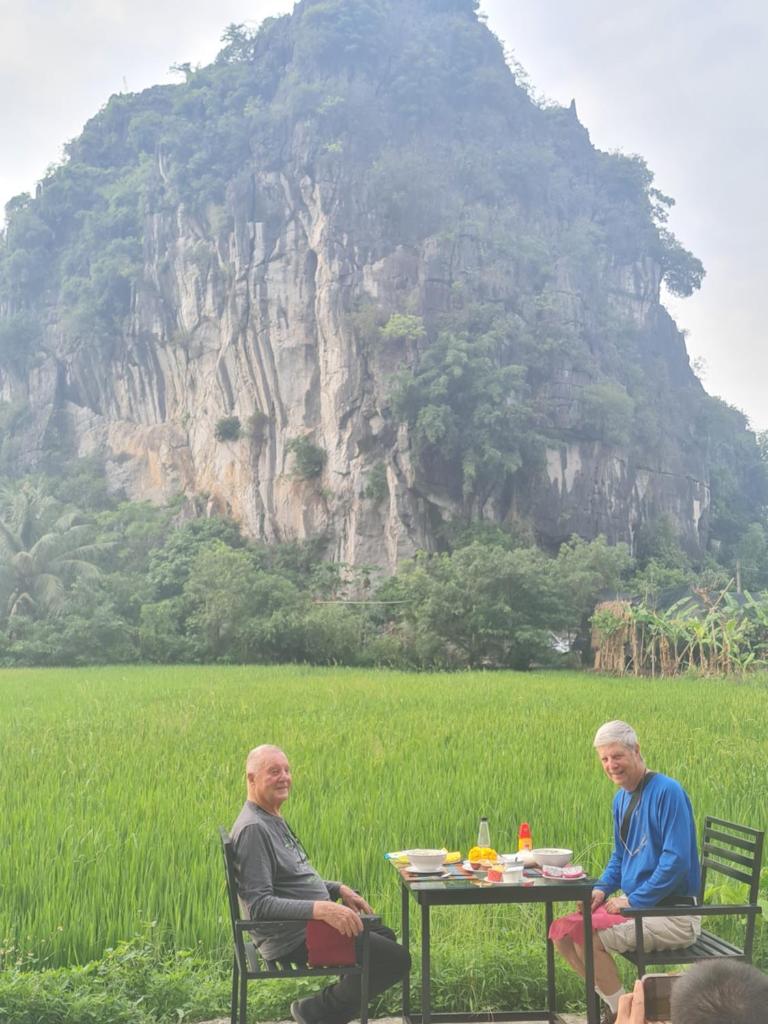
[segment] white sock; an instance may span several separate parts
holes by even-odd
[[[619,999],[627,991],[622,987],[611,995],[600,993],[601,996],[608,1005],[613,1013],[617,1013],[618,1009]]]

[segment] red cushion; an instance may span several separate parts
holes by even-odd
[[[350,966],[356,964],[355,941],[353,937],[343,935],[325,921],[317,920],[311,920],[307,922],[306,935],[306,943],[308,954],[308,963],[310,967]]]

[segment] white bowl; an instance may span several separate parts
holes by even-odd
[[[561,848],[539,848],[531,851],[531,856],[534,861],[542,867],[549,865],[560,867],[565,866],[570,860],[573,854],[573,850]]]
[[[440,850],[432,849],[415,849],[405,851],[411,866],[418,871],[437,871],[442,867],[447,851],[444,849]]]

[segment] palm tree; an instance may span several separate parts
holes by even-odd
[[[0,522],[16,535],[20,544],[28,548],[46,532],[48,527],[61,513],[61,506],[49,492],[43,479],[28,478],[21,481],[0,481]]]
[[[25,481],[14,486],[6,484],[0,488],[0,614],[4,619],[20,615],[36,617],[57,613],[62,607],[67,589],[76,579],[94,579],[101,573],[96,561],[108,545],[94,540],[92,522],[78,511],[62,511],[58,503],[36,481]]]

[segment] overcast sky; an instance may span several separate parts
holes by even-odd
[[[574,97],[579,116],[598,148],[641,154],[655,173],[657,186],[678,201],[669,223],[682,242],[704,261],[707,273],[701,292],[689,299],[667,301],[680,326],[687,330],[690,357],[703,361],[706,389],[744,410],[755,429],[768,429],[766,324],[768,320],[768,193],[765,170],[768,159],[768,2],[762,0],[536,0],[482,0],[489,25],[527,71],[535,94],[566,104]],[[69,0],[0,0],[0,204],[19,192],[32,190],[49,163],[59,160],[63,143],[74,136],[114,91],[138,91],[154,83],[179,80],[167,72],[173,62],[207,63],[215,56],[223,28],[232,21],[257,25],[264,17],[292,10],[289,0]]]

